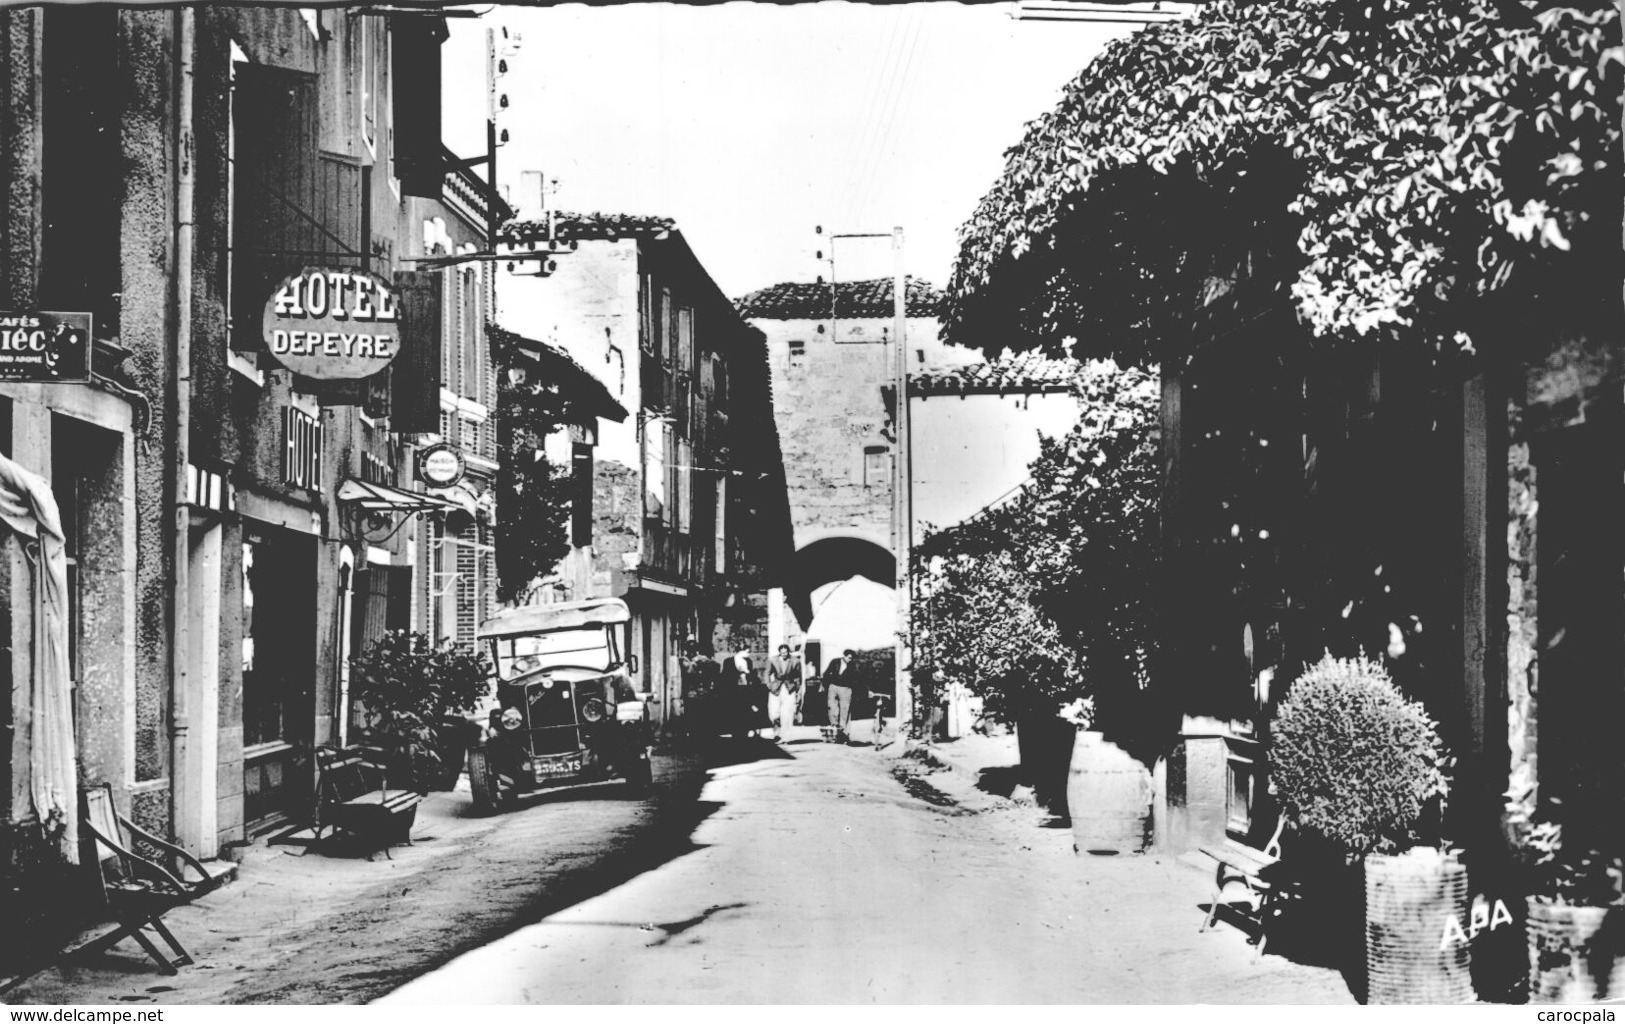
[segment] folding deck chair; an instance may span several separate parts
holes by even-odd
[[[106,901],[119,927],[70,953],[74,957],[102,953],[126,938],[134,938],[165,974],[177,974],[177,967],[193,963],[192,958],[162,921],[163,914],[217,888],[221,880],[211,876],[198,860],[180,848],[139,828],[116,811],[111,786],[103,785],[84,790],[83,825],[86,848],[93,848]],[[149,927],[175,952],[173,958],[163,953],[146,931]],[[137,843],[160,854],[156,858],[137,852]],[[198,874],[197,880],[186,879],[188,869]]]

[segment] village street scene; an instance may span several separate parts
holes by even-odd
[[[1625,2],[1565,0],[1018,0],[983,4],[0,6],[0,673],[0,1002],[19,1006],[649,1004],[1621,1004],[1625,997],[1625,176]]]

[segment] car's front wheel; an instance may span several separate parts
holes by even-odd
[[[479,814],[493,814],[505,807],[497,774],[490,762],[488,751],[484,748],[473,748],[468,751],[467,759],[469,783],[475,809]]]

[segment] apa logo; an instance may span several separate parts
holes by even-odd
[[[1465,943],[1484,930],[1494,930],[1504,924],[1509,925],[1513,923],[1513,919],[1503,900],[1497,899],[1492,906],[1482,897],[1477,897],[1472,905],[1468,927],[1464,929],[1458,916],[1447,916],[1439,949],[1443,951],[1458,943]]]

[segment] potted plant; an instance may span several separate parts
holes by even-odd
[[[435,644],[426,634],[392,629],[351,659],[351,692],[361,726],[361,740],[382,748],[390,764],[392,784],[421,792],[454,786],[470,726],[466,716],[489,694],[492,669],[484,655],[462,649],[449,643]]]
[[[1419,703],[1404,697],[1379,662],[1365,657],[1338,659],[1329,655],[1303,672],[1280,705],[1272,727],[1270,761],[1272,784],[1281,808],[1296,831],[1316,836],[1339,853],[1350,868],[1363,868],[1365,961],[1369,1002],[1472,1002],[1468,944],[1445,941],[1451,919],[1464,920],[1470,909],[1466,870],[1454,852],[1439,848],[1437,835],[1447,783],[1445,752],[1435,723]]]
[[[1530,965],[1530,1001],[1534,1003],[1588,1003],[1625,996],[1625,856],[1608,852],[1617,821],[1588,828],[1519,814],[1515,809],[1508,814],[1526,864],[1531,868],[1531,891],[1527,898],[1527,928]]]

